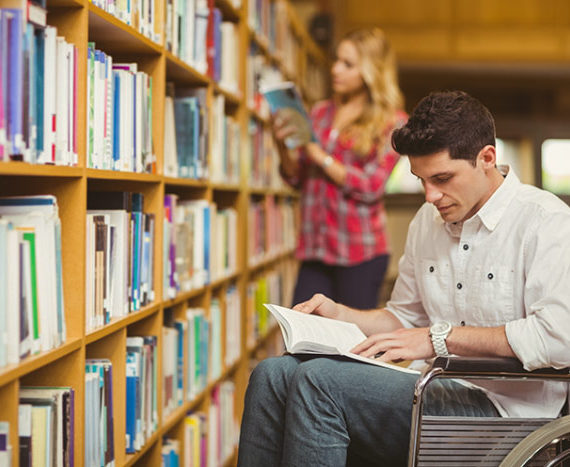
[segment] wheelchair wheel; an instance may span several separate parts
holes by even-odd
[[[551,467],[558,466],[566,466],[570,465],[570,449],[561,452],[555,448],[563,439],[570,439],[570,415],[559,418],[548,423],[530,434],[519,443],[515,447],[501,462],[500,467],[546,466]]]

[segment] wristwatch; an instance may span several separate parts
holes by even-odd
[[[332,156],[330,155],[326,155],[321,164],[322,168],[325,169],[331,165],[333,164],[334,160]]]
[[[450,322],[446,321],[440,321],[433,324],[429,329],[429,333],[436,356],[442,356],[446,357],[450,355],[449,354],[446,343],[446,339],[452,330],[452,326]]]

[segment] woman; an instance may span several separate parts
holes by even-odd
[[[282,175],[288,183],[301,190],[301,226],[296,255],[301,262],[293,303],[305,302],[315,293],[322,293],[345,305],[361,309],[377,307],[380,288],[387,268],[389,257],[385,226],[386,216],[382,200],[386,181],[399,158],[390,145],[391,130],[405,124],[406,116],[402,110],[403,100],[397,82],[395,56],[383,32],[378,28],[355,30],[344,37],[337,48],[337,55],[331,71],[334,98],[316,105],[311,112],[314,131],[320,143],[308,142],[295,151],[286,150],[285,139],[297,136],[299,131],[285,113],[277,113],[274,117],[274,134],[280,154]]]

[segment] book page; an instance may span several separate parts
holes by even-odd
[[[264,304],[276,318],[281,328],[287,349],[291,353],[307,353],[341,355],[362,362],[412,374],[419,374],[419,371],[355,354],[349,351],[355,346],[367,338],[356,324],[327,318],[316,315],[302,313],[287,308],[272,304]]]
[[[265,304],[279,322],[286,321],[289,332],[284,336],[289,351],[295,350],[297,352],[340,353],[348,351],[367,338],[355,324],[303,313],[276,305]],[[298,344],[303,344],[302,349]]]

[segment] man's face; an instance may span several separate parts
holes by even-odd
[[[471,161],[460,159],[451,159],[447,150],[423,156],[410,156],[411,172],[420,179],[424,187],[426,201],[433,204],[445,222],[458,222],[466,220],[473,216],[489,198],[498,186],[496,177],[490,176],[489,169],[494,169],[495,158],[494,147],[487,146],[478,154],[476,166],[472,165]]]

